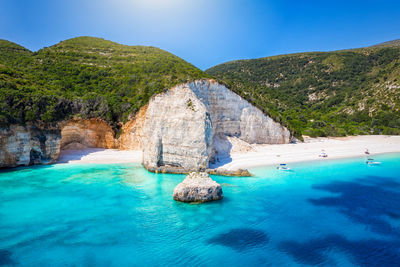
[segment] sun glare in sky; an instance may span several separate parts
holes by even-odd
[[[22,45],[34,51],[69,38],[80,36],[91,36],[100,37],[127,45],[146,45],[159,47],[181,57],[199,67],[204,69],[226,61],[308,51],[326,51],[366,46],[399,38],[400,13],[400,0],[384,0],[385,4],[378,0],[298,1],[264,0],[79,0],[0,0],[0,39],[6,39]]]
[[[165,9],[180,8],[189,5],[193,1],[189,0],[139,0],[135,0],[137,1],[129,0],[125,0],[125,2],[129,2],[136,7],[138,7],[144,9]]]

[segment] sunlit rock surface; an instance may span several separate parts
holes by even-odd
[[[61,149],[70,144],[77,143],[84,146],[92,148],[115,148],[114,132],[110,125],[104,121],[100,119],[90,119],[84,120],[78,119],[74,119],[60,124],[62,137],[61,144]]]
[[[204,172],[193,172],[186,176],[183,182],[182,182],[175,187],[173,195],[174,200],[184,202],[206,202],[218,200],[222,199],[223,197],[222,187],[219,184],[212,180],[208,174]]]
[[[142,150],[143,146],[142,142],[143,138],[143,131],[142,131],[148,105],[144,105],[139,111],[135,116],[135,117],[122,126],[121,132],[122,132],[118,139],[118,148],[125,150]]]
[[[219,145],[220,140],[226,140],[227,136],[233,136],[250,144],[276,144],[289,143],[290,133],[286,128],[274,121],[248,102],[222,85],[212,80],[200,80],[193,82],[179,85],[151,98],[147,111],[143,129],[143,165],[152,171],[175,168],[177,172],[188,171],[204,171],[208,166],[209,162],[213,160],[218,153],[229,153],[229,144]],[[219,147],[224,147],[223,151],[219,151]]]
[[[144,135],[143,144],[143,164],[146,168],[169,167],[174,167],[178,169],[191,170],[206,170],[211,153],[213,132],[210,114],[204,104],[189,87],[181,86],[177,86],[164,93],[154,96],[150,101],[147,111],[143,131]]]

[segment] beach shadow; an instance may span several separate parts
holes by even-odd
[[[303,243],[294,241],[285,241],[279,244],[279,249],[292,256],[298,264],[303,264],[312,265],[335,266],[341,263],[335,263],[328,257],[327,253],[333,249],[341,251],[351,258],[357,266],[399,266],[400,259],[400,255],[398,252],[400,247],[400,243],[397,239],[396,241],[371,239],[352,241],[345,238],[339,235],[331,235],[324,237],[307,241]]]
[[[219,234],[212,238],[208,240],[208,244],[215,244],[231,248],[238,251],[241,251],[255,247],[264,245],[269,242],[269,236],[264,232],[260,230],[249,228],[235,228],[237,229],[232,229],[228,232]]]
[[[73,161],[80,160],[84,157],[89,155],[93,153],[101,152],[107,150],[103,148],[84,148],[86,149],[81,149],[77,150],[73,149],[69,149],[61,150],[60,153],[59,158],[56,163],[68,163],[69,161]]]
[[[226,135],[222,134],[217,134],[219,135],[214,136],[213,144],[215,149],[214,154],[214,161],[210,163],[210,168],[215,169],[213,168],[218,168],[232,162],[231,153],[232,148],[232,144],[228,139]]]
[[[368,227],[371,231],[391,237],[400,237],[400,229],[392,226],[388,219],[400,219],[400,184],[390,177],[367,176],[351,182],[338,181],[326,184],[314,185],[313,189],[322,190],[337,194],[336,196],[324,197],[316,199],[309,199],[309,202],[317,206],[333,207],[338,209],[339,212],[345,215],[354,222],[362,224]]]
[[[216,158],[214,162],[209,164],[209,166],[211,169],[215,169],[223,166],[231,162],[232,162],[232,157],[231,159],[230,155],[222,155],[224,156],[220,156],[216,157]]]

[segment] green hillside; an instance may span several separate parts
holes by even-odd
[[[0,40],[0,124],[5,125],[13,123],[24,124],[31,121],[50,124],[72,117],[90,118],[95,117],[103,118],[117,128],[120,122],[124,122],[137,112],[140,107],[146,104],[151,96],[177,84],[196,79],[214,77],[288,127],[298,136],[302,134],[314,136],[338,136],[360,134],[400,134],[400,40],[383,43],[367,48],[329,52],[302,53],[249,60],[240,60],[221,64],[203,72],[180,58],[158,48],[139,46],[127,46],[98,38],[86,37],[79,37],[61,42],[53,46],[32,52],[12,42]]]
[[[400,46],[400,39],[396,39],[398,40],[394,40],[386,42],[385,42],[372,46],[373,47],[396,47]]]
[[[302,134],[313,136],[339,136],[361,134],[400,134],[400,48],[398,40],[367,48],[329,52],[303,53],[248,60],[241,60],[229,62],[210,68],[206,72],[226,84],[233,90],[259,107],[276,119],[289,127],[298,137]]]
[[[84,118],[97,117],[103,118],[115,126],[120,122],[126,120],[137,112],[140,107],[146,104],[151,96],[175,85],[184,82],[209,76],[197,68],[172,54],[154,47],[136,46],[127,46],[98,38],[86,37],[79,37],[61,42],[56,45],[42,49],[34,53],[16,44],[0,39],[0,124],[18,123],[23,124],[30,121],[51,123],[75,116]]]

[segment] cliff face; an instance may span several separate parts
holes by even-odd
[[[202,80],[179,86],[180,87],[188,86],[206,106],[209,113],[210,113],[213,125],[213,134],[222,134],[228,136],[236,136],[248,143],[263,144],[280,144],[289,142],[290,132],[272,119],[264,114],[258,109],[242,98],[224,86],[212,80]]]
[[[148,106],[144,106],[133,119],[122,126],[122,132],[117,140],[111,126],[101,119],[75,119],[62,122],[53,130],[42,130],[33,126],[26,127],[14,125],[0,130],[0,167],[12,167],[21,165],[38,164],[54,162],[58,157],[60,149],[80,149],[89,147],[143,150],[143,165],[150,170],[157,171],[178,172],[201,171],[207,169],[217,156],[230,153],[232,148],[232,140],[244,147],[249,144],[273,144],[288,143],[290,138],[290,132],[243,99],[222,85],[212,80],[199,80],[194,82],[179,85],[165,92],[152,97]]]
[[[174,168],[190,171],[204,170],[216,154],[230,151],[218,151],[220,140],[227,140],[226,136],[234,136],[248,143],[269,144],[289,143],[290,139],[290,132],[286,129],[246,101],[225,87],[212,80],[200,80],[190,83],[179,85],[163,93],[153,97],[150,101],[143,128],[143,165],[150,170],[166,170],[170,171]]]
[[[122,126],[122,133],[118,139],[118,148],[125,150],[141,150],[143,146],[142,141],[143,137],[142,130],[144,123],[147,109],[148,105],[144,105],[139,111],[134,118]]]
[[[77,119],[75,120],[71,120],[60,124],[62,138],[61,143],[61,149],[68,148],[77,149],[86,147],[109,148],[115,148],[114,132],[112,128],[104,121],[99,119],[95,119],[81,120]]]
[[[0,167],[9,167],[24,166],[36,164],[51,163],[55,161],[58,157],[60,150],[61,135],[59,130],[55,129],[51,130],[42,130],[34,126],[24,126],[12,125],[6,128],[0,128]]]
[[[6,128],[0,128],[0,168],[5,167],[11,167],[53,163],[57,160],[61,149],[80,149],[89,147],[106,148],[116,148],[116,142],[112,128],[105,121],[98,119],[81,120],[77,119],[62,122],[51,129],[42,129],[33,125],[24,126],[16,125],[12,125]]]
[[[182,86],[173,88],[164,93],[154,96],[150,102],[146,114],[143,130],[143,165],[150,170],[156,170],[160,167],[171,167],[189,169],[206,169],[210,156],[213,132],[210,114],[207,112],[207,108],[204,104],[189,87]]]

